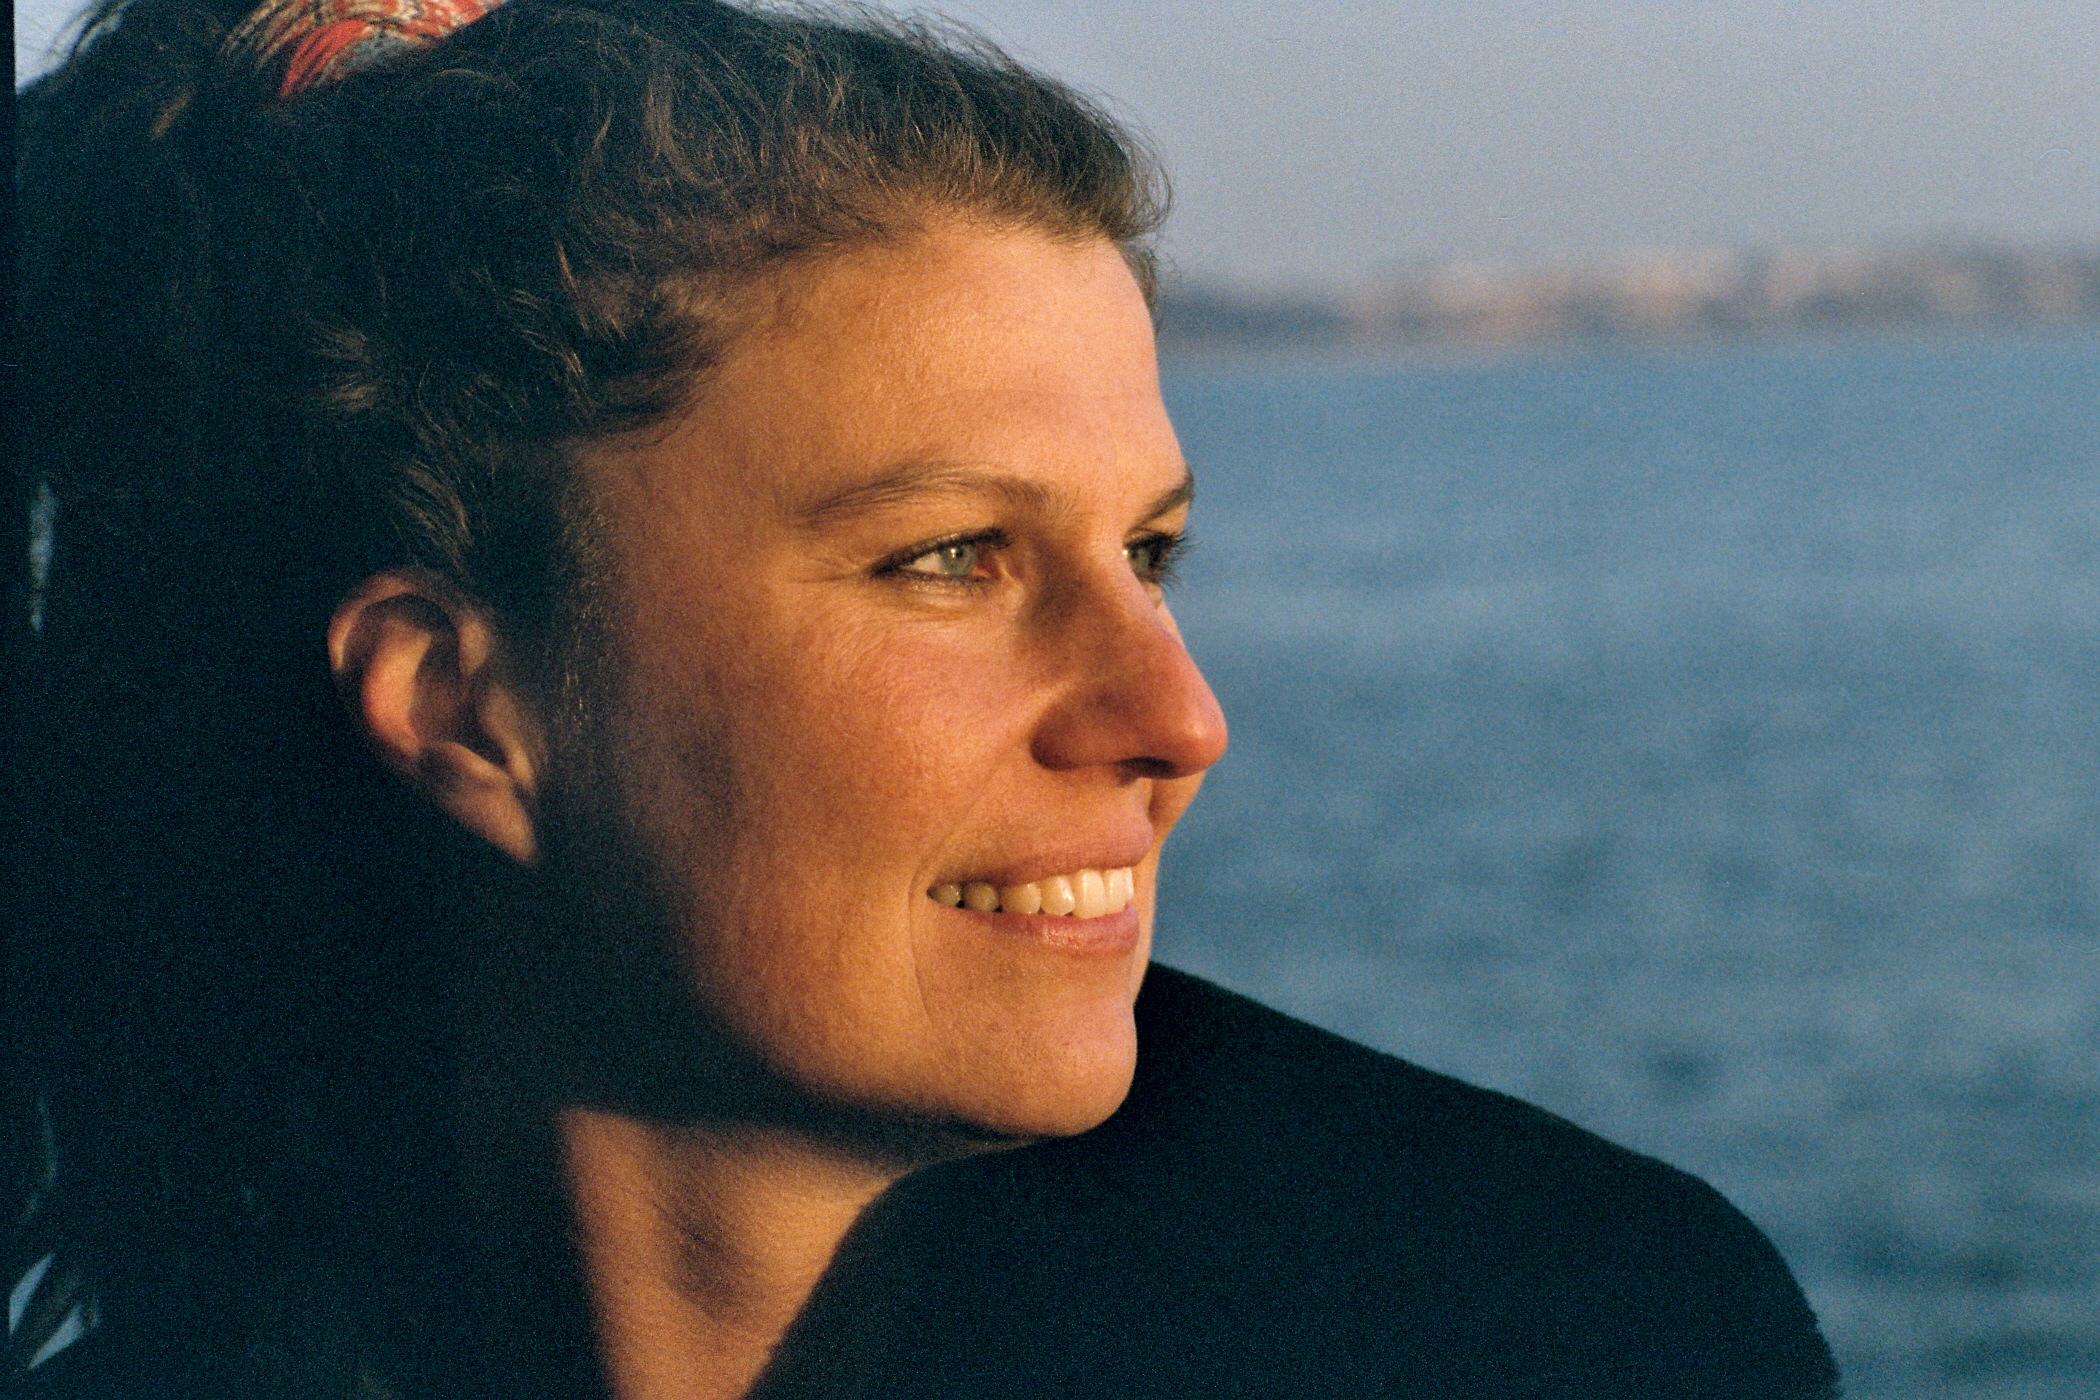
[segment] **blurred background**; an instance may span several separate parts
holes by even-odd
[[[977,0],[942,8],[1094,95],[1149,135],[1176,181],[1162,328],[1166,392],[1204,493],[1178,613],[1234,724],[1234,747],[1175,840],[1160,955],[1382,1048],[1533,1100],[1712,1179],[1774,1237],[1803,1278],[1858,1399],[2090,1396],[2100,1384],[2100,72],[2100,8],[2080,0],[1560,0],[1348,0],[1290,6],[1241,0]],[[38,72],[69,7],[24,0],[16,8],[18,80]]]

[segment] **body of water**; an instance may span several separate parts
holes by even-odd
[[[1859,1400],[2100,1394],[2100,336],[2069,334],[1906,343],[1794,342],[1399,366],[1318,361],[1167,364],[1167,396],[1201,485],[1194,552],[1176,610],[1233,723],[1233,748],[1175,838],[1160,955],[1383,1049],[1523,1096],[1709,1178],[1764,1226],[1797,1268]]]

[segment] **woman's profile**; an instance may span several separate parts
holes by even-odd
[[[975,41],[862,13],[647,0],[113,0],[22,104],[23,465],[54,523],[27,654],[37,817],[15,964],[17,1044],[43,1143],[27,1253],[93,1311],[71,1344],[18,1357],[31,1393],[245,1396],[1828,1396],[1836,1377],[1799,1288],[1757,1229],[1702,1183],[1521,1103],[1362,1049],[1148,960],[1163,842],[1226,746],[1226,725],[1165,601],[1197,494],[1157,388],[1150,309],[1162,184],[1140,145],[1085,100]]]

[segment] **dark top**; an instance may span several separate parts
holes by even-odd
[[[1155,967],[1138,1002],[1140,1056],[1132,1095],[1111,1121],[1083,1136],[924,1172],[893,1191],[866,1217],[780,1351],[761,1396],[794,1397],[1195,1397],[1199,1396],[1732,1397],[1778,1400],[1836,1395],[1836,1369],[1799,1288],[1767,1239],[1708,1185],[1531,1106],[1357,1046],[1189,976]]]
[[[1365,1049],[1166,967],[1151,970],[1138,1004],[1140,1059],[1130,1099],[1105,1125],[1081,1136],[923,1171],[885,1195],[854,1230],[755,1394],[766,1400],[908,1400],[912,1397],[1164,1400],[1168,1397],[1349,1397],[1823,1400],[1837,1393],[1832,1358],[1788,1269],[1757,1229],[1706,1184],[1528,1105]],[[461,1297],[411,1316],[459,1320],[460,1336],[426,1344],[450,1378],[357,1394],[550,1400],[595,1392],[595,1365],[570,1266],[547,1271],[552,1305],[537,1311],[526,1284],[510,1279],[494,1304]],[[31,1373],[30,1393],[56,1400],[256,1394],[310,1400],[346,1392],[278,1366],[276,1383],[220,1384],[181,1343],[165,1350],[95,1334]],[[471,1338],[495,1316],[510,1318],[515,1369]],[[284,1303],[319,1330],[326,1313],[290,1298]]]

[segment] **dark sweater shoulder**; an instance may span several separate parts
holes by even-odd
[[[1359,1046],[1182,973],[1155,967],[1139,1003],[1139,1071],[1125,1107],[1091,1134],[921,1174],[872,1212],[783,1352],[772,1394],[1593,1396],[1828,1397],[1836,1392],[1829,1352],[1790,1273],[1761,1233],[1706,1184],[1531,1106]]]
[[[1148,983],[1140,1014],[1141,1067],[1124,1111],[1098,1131],[1063,1147],[1103,1158],[1106,1169],[1127,1171],[1154,1154],[1205,1161],[1209,1179],[1201,1195],[1245,1190],[1290,1211],[1321,1215],[1342,1204],[1356,1221],[1386,1218],[1411,1230],[1463,1230],[1472,1247],[1499,1242],[1535,1255],[1548,1240],[1577,1251],[1595,1243],[1607,1264],[1621,1263],[1639,1231],[1674,1237],[1685,1226],[1696,1227],[1713,1251],[1744,1250],[1756,1260],[1778,1261],[1761,1234],[1712,1188],[1689,1174],[1618,1145],[1541,1108],[1370,1049],[1183,973],[1160,967]]]
[[[1227,1240],[1255,1244],[1289,1276],[1306,1280],[1307,1315],[1293,1320],[1310,1333],[1364,1341],[1436,1376],[1446,1394],[1830,1395],[1835,1369],[1798,1285],[1764,1235],[1707,1183],[1529,1104],[1368,1049],[1183,974],[1160,968],[1143,1009],[1141,1073],[1125,1123],[1110,1122],[1093,1145],[1114,1157],[1157,1131],[1164,1153],[1189,1152],[1213,1165],[1210,1182],[1183,1203]],[[1407,1341],[1392,1335],[1399,1318],[1370,1309],[1347,1319],[1321,1312],[1348,1298],[1405,1303]]]

